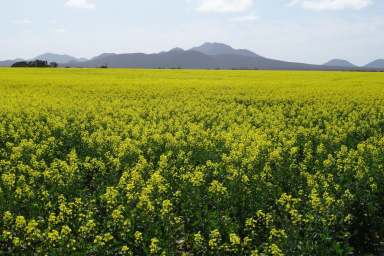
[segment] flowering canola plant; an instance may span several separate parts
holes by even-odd
[[[0,69],[0,255],[312,255],[326,255],[377,254],[382,248],[384,236],[384,73],[332,72],[236,71],[85,69]]]

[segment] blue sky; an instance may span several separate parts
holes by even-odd
[[[8,1],[4,0],[1,4],[0,13],[0,60],[18,57],[27,58],[46,52],[64,53],[82,57],[89,57],[105,52],[125,53],[130,52],[156,52],[176,47],[189,48],[201,44],[206,41],[227,43],[236,48],[246,48],[264,56],[286,60],[313,63],[322,63],[332,58],[345,58],[357,64],[365,64],[377,58],[384,58],[384,0],[160,0],[16,0]]]

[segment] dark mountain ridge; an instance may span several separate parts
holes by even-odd
[[[262,57],[250,51],[245,49],[235,49],[228,45],[220,43],[204,43],[204,44],[198,47],[191,48],[190,50],[193,51],[197,51],[207,55],[213,56],[220,55],[235,55],[251,57]]]
[[[283,70],[369,70],[371,67],[360,68],[344,60],[335,59],[323,65],[317,65],[285,61],[267,58],[245,49],[235,49],[228,45],[220,43],[204,43],[203,45],[186,50],[179,48],[174,48],[169,51],[149,54],[141,53],[129,53],[125,54],[107,53],[103,53],[88,60],[82,59],[67,55],[47,54],[41,55],[37,57],[50,62],[58,62],[60,66],[93,68],[95,67],[128,68],[174,68],[197,69],[260,69]],[[16,62],[12,60],[5,62],[0,62],[0,66],[9,66]],[[373,67],[375,70],[381,67]],[[375,66],[379,64],[373,64]]]

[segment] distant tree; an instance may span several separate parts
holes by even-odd
[[[29,62],[29,65],[32,67],[49,67],[48,61],[42,60],[37,60]]]
[[[28,67],[28,62],[24,61],[19,61],[21,62],[17,62],[11,65],[13,66],[10,67]]]
[[[22,61],[14,63],[11,67],[51,67],[51,65],[49,65],[47,61],[41,60],[36,60],[32,61],[28,61],[30,62]]]
[[[108,65],[106,64],[101,66],[100,67],[100,68],[107,69],[108,67]]]
[[[54,62],[51,62],[50,65],[52,68],[57,68],[58,67],[58,63]]]

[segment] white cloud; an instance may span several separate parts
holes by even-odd
[[[250,14],[251,15],[247,15],[235,17],[230,19],[230,21],[237,22],[249,22],[256,21],[260,19],[260,17],[256,15]]]
[[[67,0],[66,2],[66,6],[76,8],[91,9],[95,8],[95,3],[91,0]]]
[[[340,10],[349,9],[358,10],[366,7],[372,4],[372,0],[291,0],[290,5],[298,5],[305,9],[313,10],[317,11],[330,10]]]
[[[12,20],[11,22],[16,25],[27,25],[32,23],[32,21],[30,19],[26,18],[22,19],[20,19]]]
[[[253,0],[201,0],[200,4],[197,9],[198,11],[203,12],[218,12],[222,13],[229,12],[240,12],[248,10],[253,4]]]

